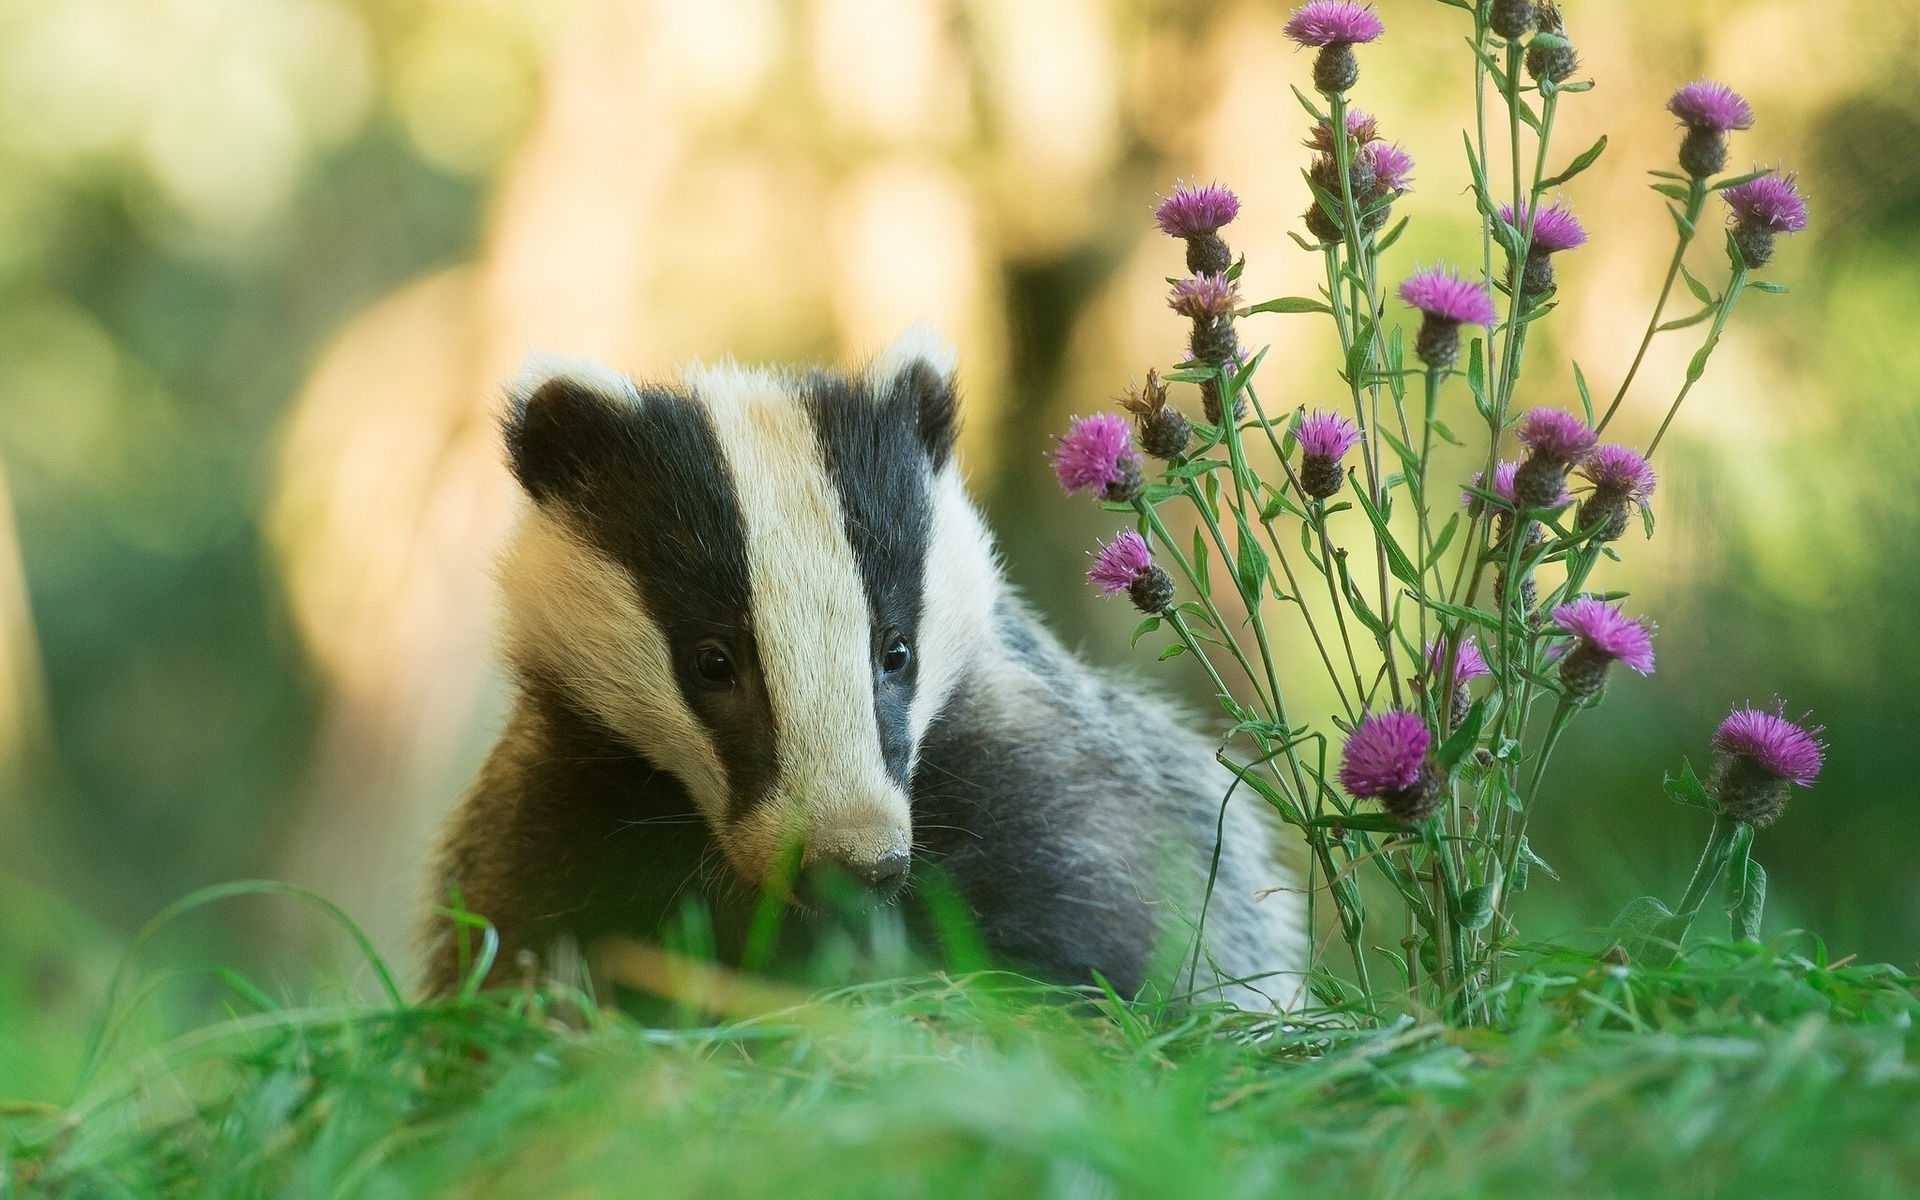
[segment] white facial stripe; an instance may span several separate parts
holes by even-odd
[[[501,570],[508,654],[527,671],[548,674],[616,733],[657,764],[669,764],[709,822],[722,821],[729,802],[728,776],[711,738],[685,702],[676,679],[666,638],[642,605],[638,591],[624,570],[567,530],[559,519],[534,506],[523,520]]]
[[[864,586],[811,419],[784,381],[765,372],[723,367],[688,371],[685,383],[707,408],[735,484],[747,534],[754,640],[778,731],[780,776],[770,795],[733,827],[740,854],[765,866],[787,838],[804,833],[811,854],[862,849],[879,838],[904,851],[911,827],[909,800],[886,770],[875,713],[870,621]]]
[[[935,716],[939,713],[976,656],[984,633],[991,628],[994,606],[998,602],[1001,577],[991,540],[979,515],[967,495],[957,465],[950,464],[933,481],[932,519],[920,629],[919,675],[909,718],[916,751]]]

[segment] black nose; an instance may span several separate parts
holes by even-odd
[[[903,850],[892,850],[871,858],[852,856],[825,858],[808,865],[801,875],[796,895],[804,907],[857,912],[884,905],[892,901],[905,885],[911,870],[910,854]]]
[[[905,850],[891,850],[870,861],[849,860],[844,864],[847,871],[869,888],[884,888],[897,885],[905,879],[910,869],[910,856]]]

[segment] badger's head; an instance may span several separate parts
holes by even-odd
[[[685,787],[735,872],[750,884],[764,884],[795,847],[808,867],[837,865],[866,884],[888,888],[906,877],[913,840],[910,788],[918,748],[987,628],[998,577],[989,544],[954,464],[955,404],[952,351],[916,330],[863,372],[794,374],[728,366],[685,370],[677,382],[643,386],[585,362],[535,359],[515,389],[505,431],[512,471],[533,502],[503,568],[508,654],[524,681],[556,691]]]

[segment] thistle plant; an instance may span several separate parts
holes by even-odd
[[[1060,483],[1131,522],[1094,551],[1090,581],[1145,614],[1134,638],[1166,637],[1162,656],[1197,664],[1232,722],[1219,760],[1305,839],[1309,916],[1331,909],[1309,976],[1322,1001],[1372,1014],[1403,1001],[1466,1023],[1497,1018],[1520,940],[1513,908],[1543,864],[1527,840],[1559,743],[1622,673],[1655,670],[1654,624],[1600,577],[1653,522],[1654,453],[1747,290],[1784,291],[1756,275],[1807,216],[1793,176],[1775,167],[1727,177],[1728,135],[1753,126],[1749,105],[1721,83],[1683,85],[1666,105],[1683,126],[1676,171],[1652,171],[1677,230],[1672,259],[1639,347],[1601,413],[1577,363],[1570,395],[1529,351],[1529,332],[1558,306],[1557,260],[1606,237],[1576,216],[1578,178],[1608,147],[1605,138],[1569,158],[1554,146],[1557,109],[1589,90],[1565,16],[1551,2],[1442,0],[1469,15],[1475,123],[1463,139],[1480,242],[1395,280],[1383,259],[1408,225],[1391,210],[1412,184],[1414,163],[1377,116],[1351,104],[1368,46],[1387,32],[1378,14],[1355,0],[1310,0],[1287,21],[1286,36],[1312,51],[1311,92],[1296,88],[1310,150],[1298,247],[1320,261],[1319,294],[1247,302],[1228,235],[1241,205],[1221,184],[1178,183],[1153,212],[1160,231],[1185,243],[1186,276],[1171,281],[1168,307],[1190,324],[1187,359],[1150,370],[1114,411],[1075,419],[1053,455]],[[1820,769],[1818,734],[1775,708],[1736,711],[1714,737],[1715,764],[1704,782],[1687,766],[1667,790],[1715,815],[1701,863],[1677,910],[1645,897],[1623,911],[1612,941],[1632,961],[1667,962],[1715,883],[1725,877],[1732,933],[1753,937],[1765,889],[1752,839]],[[1604,440],[1656,337],[1703,325],[1707,330],[1646,449]],[[1274,379],[1244,328],[1259,313],[1318,321],[1340,354],[1337,380]],[[1726,205],[1724,277],[1716,292],[1686,265],[1715,195]],[[1438,477],[1439,444],[1464,446],[1480,466],[1463,482]],[[1667,317],[1676,280],[1701,304],[1689,316]],[[1351,967],[1334,970],[1328,954],[1338,936]]]

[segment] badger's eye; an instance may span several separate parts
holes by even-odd
[[[912,655],[911,649],[904,637],[897,637],[888,646],[881,658],[881,668],[883,673],[890,676],[897,675],[906,670],[911,661]]]
[[[734,659],[725,647],[717,643],[709,642],[699,646],[695,653],[695,669],[703,681],[718,686],[729,685],[735,681],[736,673]]]

